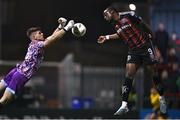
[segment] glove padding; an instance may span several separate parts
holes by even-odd
[[[68,20],[62,17],[61,16],[58,20],[59,26],[58,27],[59,29],[63,29],[65,26],[67,21]]]
[[[74,27],[74,20],[70,20],[67,24],[63,29],[66,31],[67,31]]]

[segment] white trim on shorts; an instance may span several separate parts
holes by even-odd
[[[7,87],[7,84],[3,78],[1,81],[1,83],[5,86],[3,87]]]
[[[5,89],[13,94],[15,94],[15,91],[8,87]]]

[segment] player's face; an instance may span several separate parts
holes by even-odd
[[[36,41],[37,40],[43,41],[44,40],[44,36],[42,32],[43,31],[38,30],[40,31],[36,31],[34,36]]]
[[[111,21],[112,19],[112,15],[110,11],[106,10],[105,10],[103,14],[104,15],[104,19],[108,21]]]

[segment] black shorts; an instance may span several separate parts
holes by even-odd
[[[139,48],[136,50],[129,50],[127,58],[127,62],[125,63],[130,63],[141,64],[150,65],[158,63],[158,62],[155,58],[155,54],[154,54],[155,52],[153,46],[150,44],[147,45],[141,48]]]

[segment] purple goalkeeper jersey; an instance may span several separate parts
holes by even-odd
[[[28,50],[25,57],[24,61],[19,64],[17,64],[17,68],[18,72],[22,73],[24,75],[28,78],[30,78],[37,69],[42,61],[44,57],[44,42],[42,41],[32,41],[29,45]]]

